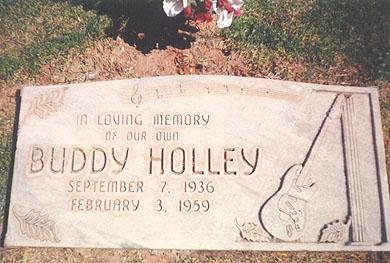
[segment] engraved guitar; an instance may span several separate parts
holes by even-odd
[[[294,241],[302,237],[305,228],[306,214],[306,204],[315,192],[317,187],[314,182],[310,173],[310,169],[317,153],[324,140],[325,134],[331,123],[340,119],[342,106],[345,100],[344,94],[338,94],[332,103],[302,164],[296,164],[289,168],[283,177],[279,190],[264,203],[260,211],[260,220],[266,231],[276,238],[285,241]]]

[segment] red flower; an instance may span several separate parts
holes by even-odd
[[[219,5],[223,6],[228,12],[229,13],[233,12],[235,11],[233,7],[232,7],[228,1],[229,0],[218,0]]]
[[[241,15],[241,11],[240,8],[234,10],[234,15],[236,16],[240,16]]]
[[[192,15],[192,10],[190,6],[188,6],[184,9],[184,13],[186,17],[191,17]]]
[[[195,13],[194,17],[195,19],[195,21],[200,22],[205,22],[205,21],[209,22],[213,20],[212,15],[209,13]]]
[[[206,10],[210,10],[212,6],[212,1],[210,0],[205,0],[204,5],[204,6]]]

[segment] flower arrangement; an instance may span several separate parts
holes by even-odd
[[[185,16],[196,21],[205,22],[209,22],[213,20],[212,13],[216,13],[217,17],[217,27],[222,28],[229,27],[231,24],[234,16],[239,16],[241,7],[244,3],[243,0],[163,0],[163,8],[168,17],[172,17],[176,16],[184,11]]]

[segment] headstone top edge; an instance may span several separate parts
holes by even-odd
[[[93,84],[100,86],[107,84],[132,84],[130,83],[139,84],[145,82],[151,82],[155,81],[166,82],[170,82],[174,80],[186,82],[189,81],[195,81],[209,83],[210,81],[221,82],[230,82],[239,79],[244,82],[243,84],[255,83],[256,84],[267,84],[272,83],[281,88],[290,87],[295,87],[313,90],[338,91],[366,93],[374,93],[378,92],[378,87],[374,86],[364,87],[337,85],[329,85],[306,82],[297,82],[286,80],[269,79],[265,78],[249,77],[236,76],[218,75],[166,75],[164,76],[156,76],[137,78],[92,81],[77,83],[56,84],[42,85],[28,85],[21,88],[23,95],[23,91],[33,89],[37,87],[42,88],[47,88],[76,87],[78,88],[87,87]]]

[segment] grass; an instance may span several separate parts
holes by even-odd
[[[308,65],[306,74],[311,74],[312,66],[319,66],[326,75],[330,67],[340,64],[347,64],[357,67],[366,80],[390,79],[390,15],[390,1],[386,0],[308,0],[246,0],[243,15],[235,20],[231,27],[221,31],[223,36],[234,41],[233,45],[243,47],[252,53],[252,59],[260,66],[269,69],[277,61],[297,62]],[[52,58],[66,57],[71,49],[83,49],[90,41],[104,36],[122,34],[125,39],[138,30],[134,26],[144,26],[154,19],[138,21],[139,11],[152,1],[128,0],[117,1],[107,0],[38,0],[0,0],[0,79],[10,79],[22,74],[33,75],[37,74],[42,64],[49,63]],[[289,67],[283,66],[278,68],[281,78],[288,78]],[[151,34],[158,34],[155,29]],[[159,8],[156,4],[153,9]],[[152,23],[153,27],[158,26]]]
[[[71,49],[82,49],[86,47],[90,41],[104,36],[105,30],[111,23],[107,17],[98,15],[92,11],[86,12],[82,7],[73,5],[67,2],[43,0],[36,1],[32,0],[18,0],[8,1],[0,0],[0,40],[0,78],[5,80],[16,77],[20,73],[31,75],[38,74],[40,65],[50,62],[52,58],[64,57],[64,59]]]
[[[82,50],[95,40],[104,36],[106,28],[110,26],[110,20],[105,16],[99,15],[92,11],[85,11],[81,6],[77,6],[65,1],[35,0],[0,0],[0,80],[10,83],[38,74],[42,65],[48,63],[53,59],[65,59],[72,50]],[[1,109],[0,114],[0,220],[3,216],[9,167],[12,153],[12,135],[8,123],[12,118],[8,116],[11,112],[6,112],[7,109]]]
[[[0,119],[0,219],[1,221],[3,217],[6,195],[7,181],[9,169],[10,161],[11,163],[12,149],[12,137],[11,132],[8,131],[4,129],[2,129],[4,126],[3,121],[4,120]]]
[[[279,0],[275,1],[263,0],[246,0],[243,15],[235,20],[231,27],[221,32],[223,36],[234,40],[235,44],[253,51],[253,58],[258,64],[268,66],[270,62],[276,59],[302,61],[308,65],[320,66],[325,70],[330,66],[343,62],[353,65],[357,65],[366,79],[374,80],[381,79],[390,79],[390,15],[390,1],[386,0],[303,0]]]

